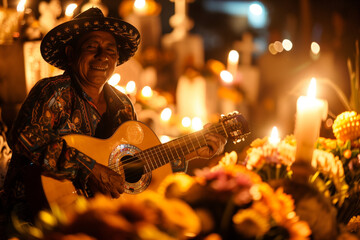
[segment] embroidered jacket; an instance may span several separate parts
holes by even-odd
[[[62,136],[75,133],[102,138],[107,138],[112,135],[122,122],[136,119],[136,115],[132,104],[128,97],[106,83],[104,87],[104,94],[107,104],[106,112],[101,117],[90,97],[83,91],[74,75],[65,72],[63,75],[41,80],[34,86],[22,106],[9,138],[10,145],[13,151],[13,157],[8,172],[6,183],[11,190],[14,199],[18,199],[24,197],[24,189],[23,184],[25,180],[24,175],[27,166],[32,165],[39,167],[42,174],[58,179],[68,179],[83,184],[90,173],[90,169],[94,167],[95,161],[77,150],[67,145]]]

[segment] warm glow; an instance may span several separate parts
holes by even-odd
[[[275,41],[274,44],[274,48],[278,53],[279,51],[279,53],[283,51],[284,48],[283,47],[282,43],[279,41]]]
[[[115,86],[120,82],[121,76],[117,73],[113,74],[112,76],[108,81],[108,82],[111,86]]]
[[[182,125],[185,127],[190,127],[191,125],[191,119],[188,117],[184,117],[182,120]]]
[[[274,43],[270,43],[272,44],[269,44],[268,48],[269,52],[273,55],[276,55],[277,53],[277,51],[276,51]]]
[[[25,9],[26,0],[20,0],[17,6],[17,12],[23,12]]]
[[[163,135],[161,136],[160,137],[160,142],[163,143],[169,142],[171,140],[169,136]]]
[[[140,9],[145,8],[146,4],[146,1],[144,0],[135,0],[134,5],[135,8]]]
[[[145,0],[135,0],[133,8],[135,13],[142,15],[146,14],[147,10],[147,6],[145,5],[147,5]]]
[[[220,76],[223,82],[228,83],[232,83],[233,81],[233,75],[229,72],[230,71],[225,70],[221,71]]]
[[[316,96],[316,79],[314,78],[312,78],[308,89],[307,96],[313,98],[317,97]]]
[[[203,124],[200,118],[198,117],[194,117],[192,120],[191,126],[194,131],[197,131],[202,129],[203,128]]]
[[[66,7],[65,15],[69,17],[72,17],[74,13],[74,11],[77,7],[78,5],[74,3],[70,4]]]
[[[239,60],[239,53],[235,50],[231,50],[229,53],[228,58],[229,62],[237,64]]]
[[[257,3],[254,3],[250,5],[249,8],[250,12],[255,15],[258,16],[259,16],[263,13],[263,9],[262,6]]]
[[[126,91],[124,87],[117,85],[114,87],[121,92],[125,94],[126,94]]]
[[[290,51],[292,49],[293,45],[291,41],[287,39],[285,39],[282,41],[282,45],[283,47],[286,51]]]
[[[142,89],[141,93],[142,95],[143,96],[149,98],[153,96],[153,92],[151,88],[152,87],[146,86]]]
[[[320,47],[318,43],[314,42],[312,42],[311,45],[311,52],[316,55],[319,54],[320,51]]]
[[[136,85],[134,81],[129,81],[126,86],[126,88],[125,88],[127,93],[134,93],[136,90]]]
[[[165,108],[161,113],[161,119],[164,121],[169,121],[171,117],[172,113],[172,110],[169,108]]]
[[[277,127],[274,126],[272,129],[271,135],[269,139],[270,144],[275,145],[277,145],[280,141],[279,135]]]

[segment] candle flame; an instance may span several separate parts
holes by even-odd
[[[191,127],[194,131],[198,131],[202,129],[203,127],[202,120],[198,117],[194,117],[191,121]]]
[[[23,12],[25,9],[26,0],[20,0],[17,6],[17,12]]]
[[[165,135],[161,135],[163,136],[160,136],[160,142],[163,143],[169,142],[171,140],[169,136]]]
[[[73,16],[75,10],[78,6],[77,4],[73,3],[69,4],[66,8],[65,13],[66,16],[71,17]]]
[[[274,126],[272,129],[271,135],[269,139],[270,144],[277,145],[280,141],[279,135],[277,127]]]
[[[316,79],[314,78],[312,78],[308,89],[307,96],[313,98],[317,97],[316,96]]]
[[[220,76],[223,82],[228,83],[232,83],[233,81],[233,75],[229,72],[230,71],[225,70],[221,71]]]
[[[161,113],[161,119],[164,121],[169,121],[171,117],[172,113],[172,110],[169,108],[165,108]]]
[[[116,73],[112,75],[112,76],[108,81],[108,82],[111,86],[115,86],[119,83],[121,78],[120,74]]]
[[[235,50],[231,50],[229,53],[228,57],[229,61],[233,63],[237,63],[239,59],[239,53]]]
[[[136,90],[136,85],[134,81],[129,81],[126,85],[125,90],[126,88],[126,92],[130,94],[135,92]]]
[[[153,92],[151,88],[152,87],[146,86],[142,89],[141,93],[145,98],[149,98],[153,96]]]
[[[134,5],[135,8],[138,9],[144,9],[146,5],[146,1],[144,0],[135,0]]]
[[[191,125],[191,119],[188,117],[184,117],[182,120],[182,125],[185,127],[190,127]]]

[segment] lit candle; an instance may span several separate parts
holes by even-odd
[[[153,96],[153,92],[151,88],[152,87],[146,86],[142,89],[141,94],[144,99],[148,99],[152,97]]]
[[[305,162],[311,164],[315,143],[318,138],[320,133],[321,121],[326,119],[328,109],[327,102],[323,100],[316,99],[316,82],[315,78],[312,78],[308,91],[308,96],[300,96],[297,101],[297,108],[295,128],[295,136],[297,144],[295,161],[300,162]]]
[[[271,135],[269,139],[268,139],[270,144],[274,146],[277,146],[278,145],[280,141],[279,134],[277,127],[274,126],[272,129]]]
[[[19,35],[23,23],[24,15],[26,0],[20,0],[17,6],[18,20],[18,29],[19,27],[18,32],[19,32],[18,35]],[[15,36],[18,37],[20,36]]]
[[[220,77],[223,82],[227,84],[229,84],[233,82],[233,76],[229,71],[225,70],[224,70],[220,72]]]
[[[165,122],[169,122],[170,119],[172,115],[172,111],[171,109],[167,107],[168,108],[163,109],[163,111],[162,111],[160,116],[162,121]]]
[[[79,6],[78,5],[74,3],[69,4],[66,8],[65,12],[65,16],[70,20],[73,17],[75,9]]]
[[[145,15],[147,10],[147,4],[145,0],[135,0],[133,8],[135,13],[141,15]]]
[[[236,79],[237,70],[238,70],[239,57],[239,53],[235,50],[231,50],[228,55],[227,68],[227,69],[232,75],[234,80],[235,79]]]

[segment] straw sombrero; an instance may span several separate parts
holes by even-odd
[[[117,64],[118,65],[122,64],[135,54],[140,42],[140,35],[137,29],[130,24],[119,19],[109,17],[105,17],[99,8],[91,8],[74,17],[74,19],[57,26],[48,32],[42,40],[40,49],[42,56],[46,62],[65,71],[68,65],[65,53],[65,47],[71,44],[83,34],[92,31],[106,31],[111,33],[114,37],[116,39],[119,56]]]

